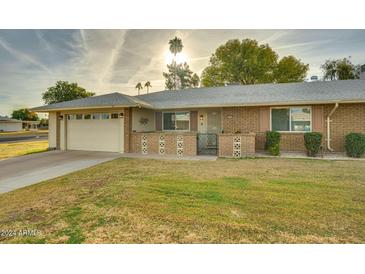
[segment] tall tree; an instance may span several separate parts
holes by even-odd
[[[219,46],[211,57],[209,64],[203,71],[201,78],[201,84],[204,86],[220,86],[228,84],[243,84],[241,85],[251,84],[294,81],[303,81],[303,74],[308,70],[307,65],[303,64],[294,57],[285,57],[278,64],[278,54],[267,44],[259,45],[256,40],[247,39],[241,40],[235,39],[227,41],[224,45]],[[284,73],[289,75],[281,75]]]
[[[169,48],[170,52],[174,55],[174,60],[173,60],[171,65],[176,67],[177,66],[176,59],[176,55],[182,51],[183,47],[182,41],[180,38],[176,37],[173,39],[169,40]],[[177,88],[177,76],[178,75],[174,74],[173,81],[173,87],[172,89],[176,90]]]
[[[30,110],[26,108],[21,108],[23,109],[18,109],[13,111],[11,117],[14,119],[25,121],[35,121],[40,120],[35,112],[31,112]]]
[[[176,37],[170,40],[169,41],[169,49],[172,54],[176,57],[177,53],[180,53],[182,51],[183,47],[182,40],[180,38]]]
[[[200,86],[199,85],[200,80],[198,75],[190,70],[189,66],[186,62],[182,64],[178,64],[176,61],[176,55],[182,51],[183,47],[182,40],[176,36],[174,39],[169,40],[169,48],[170,52],[174,55],[174,59],[171,63],[167,65],[168,72],[164,72],[163,75],[165,78],[165,85],[166,89],[170,90],[183,89]]]
[[[94,93],[88,91],[82,87],[78,86],[78,84],[76,83],[70,83],[66,81],[57,81],[55,86],[51,87],[48,88],[47,91],[42,94],[42,98],[45,103],[45,104],[49,104],[72,100],[77,99],[89,97],[94,95]]]
[[[321,65],[321,69],[323,70],[324,74],[324,79],[327,80],[334,80],[336,79],[337,69],[337,61],[335,60],[326,60],[324,64]]]
[[[278,64],[275,70],[274,71],[274,77],[277,83],[282,83],[297,82],[301,82],[305,80],[309,67],[308,63],[307,65],[301,62],[301,60],[297,59],[293,56],[286,56],[281,59]]]
[[[144,89],[143,88],[142,84],[140,83],[142,82],[138,82],[136,86],[135,87],[138,91],[138,95],[140,95],[140,90]]]
[[[190,66],[186,63],[182,64],[171,63],[173,64],[167,65],[168,71],[169,72],[164,72],[163,75],[165,78],[165,85],[166,89],[170,90],[174,90],[177,86],[180,89],[185,89],[199,86],[199,78],[197,74],[192,72],[189,67]]]
[[[356,66],[349,60],[345,58],[341,60],[338,60],[337,63],[337,76],[339,80],[343,80],[354,79],[358,78],[356,74]]]
[[[146,86],[147,92],[148,94],[149,92],[149,88],[153,87],[152,86],[150,82],[151,81],[147,81],[144,85],[145,88]]]
[[[361,76],[360,75],[359,65],[354,65],[349,59],[345,58],[341,59],[333,60],[326,60],[325,63],[321,65],[321,67],[323,71],[325,80],[340,80],[357,79]]]

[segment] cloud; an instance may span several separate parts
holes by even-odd
[[[17,50],[13,48],[4,40],[0,37],[0,46],[13,56],[13,57],[22,62],[25,62],[33,65],[37,67],[50,74],[52,73],[51,70],[39,61],[33,57],[27,54]]]
[[[137,82],[151,81],[153,87],[151,91],[156,91],[164,89],[164,79],[162,74],[166,69],[164,53],[168,50],[168,41],[175,36],[181,37],[184,45],[183,51],[188,57],[188,63],[193,71],[199,73],[208,65],[210,57],[217,47],[223,44],[230,39],[240,39],[249,38],[258,40],[260,44],[267,43],[282,56],[291,54],[310,64],[310,70],[309,75],[320,74],[320,65],[326,58],[337,58],[351,56],[354,63],[365,63],[364,51],[365,35],[365,30],[206,30],[0,30],[0,113],[9,114],[15,106],[34,106],[42,104],[41,94],[58,80],[76,82],[91,91],[101,94],[113,91],[117,91],[133,95],[136,94],[135,86]]]

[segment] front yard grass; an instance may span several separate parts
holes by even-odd
[[[33,141],[31,142],[24,142],[4,143],[0,143],[0,160],[3,159],[18,156],[46,151],[47,151],[48,147],[48,141]]]
[[[9,132],[0,132],[0,137],[12,137],[25,136],[42,135],[40,136],[46,135],[48,134],[48,130],[29,131],[27,131],[21,130],[23,131]]]
[[[0,231],[13,230],[38,229],[42,234],[31,237],[1,237],[0,241],[10,243],[365,243],[365,161],[335,161],[276,159],[220,159],[216,161],[170,161],[120,158],[88,169],[35,185],[0,195]]]

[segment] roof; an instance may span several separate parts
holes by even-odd
[[[113,93],[98,96],[94,96],[85,98],[68,101],[52,104],[34,108],[32,108],[32,111],[43,112],[68,109],[96,108],[109,107],[135,107],[139,106],[144,107],[152,107],[148,103],[144,102],[139,99],[135,97],[115,92]]]
[[[164,109],[202,107],[235,106],[270,105],[301,104],[313,104],[343,102],[365,102],[365,80],[343,80],[341,81],[323,81],[295,83],[275,84],[239,85],[210,88],[199,88],[176,91],[163,91],[137,96],[138,98],[151,104],[157,109]]]
[[[197,88],[173,91],[163,91],[137,96],[130,96],[119,93],[114,93],[98,96],[91,97],[53,104],[31,109],[34,111],[50,111],[54,110],[121,106],[126,107],[142,107],[154,109],[176,109],[206,107],[243,106],[273,105],[304,104],[342,103],[361,102],[365,102],[365,80],[343,80],[341,81],[323,81],[277,84],[235,85],[207,88]]]
[[[10,118],[6,117],[4,117],[0,116],[0,122],[11,123],[22,123],[22,121],[20,120]]]

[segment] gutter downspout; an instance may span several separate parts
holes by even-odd
[[[330,145],[331,140],[330,131],[330,125],[331,121],[330,118],[336,110],[338,108],[339,104],[337,103],[336,102],[334,107],[328,115],[326,121],[327,119],[327,149],[333,152],[334,150],[335,149],[331,148],[331,143]]]

